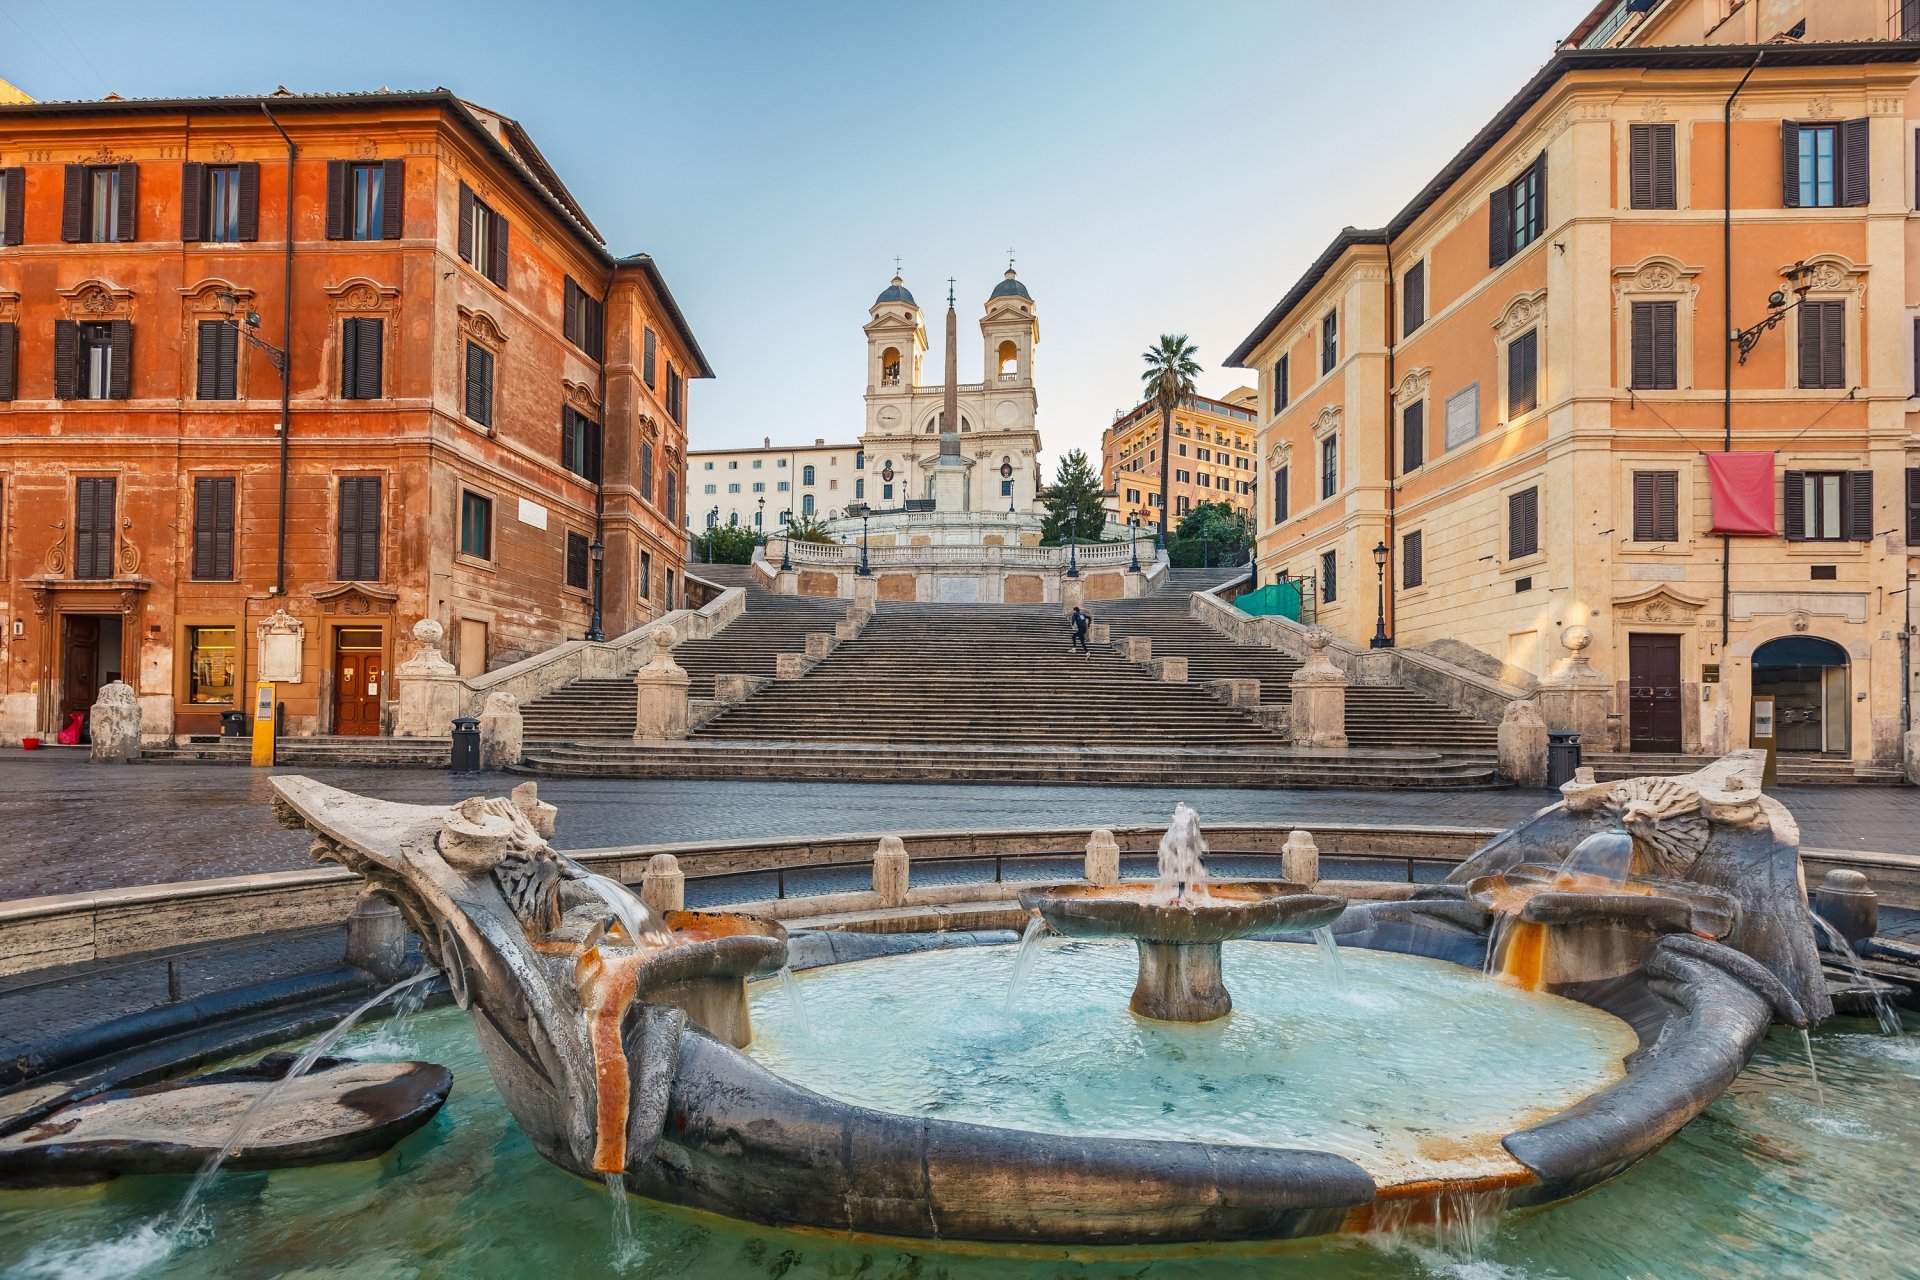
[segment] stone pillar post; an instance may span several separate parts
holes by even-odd
[[[651,741],[675,740],[685,737],[689,726],[688,690],[690,679],[686,671],[673,661],[671,649],[671,632],[659,628],[652,634],[653,652],[651,660],[634,675],[637,695],[634,739]]]
[[[878,579],[874,576],[861,576],[856,574],[853,579],[852,598],[856,607],[860,607],[870,613],[877,603],[878,595]]]
[[[1319,878],[1319,853],[1316,842],[1309,832],[1303,829],[1294,829],[1282,847],[1282,872],[1284,880],[1311,888]]]
[[[1310,658],[1291,678],[1290,731],[1293,745],[1326,749],[1344,749],[1349,745],[1345,729],[1345,695],[1349,681],[1325,654],[1333,637],[1324,627],[1315,626],[1308,629],[1307,642],[1311,650]]]
[[[1577,625],[1564,628],[1559,639],[1570,655],[1541,681],[1535,700],[1546,729],[1579,732],[1583,750],[1589,752],[1615,749],[1624,745],[1613,742],[1608,721],[1613,691],[1610,679],[1592,667],[1585,651],[1593,642],[1590,629]]]
[[[1547,779],[1547,726],[1533,702],[1518,700],[1508,704],[1497,733],[1497,758],[1500,775],[1523,787],[1544,787]]]
[[[884,836],[881,840],[874,856],[872,878],[873,888],[887,907],[897,907],[905,902],[909,887],[909,860],[900,836]]]
[[[1084,878],[1097,886],[1113,886],[1119,882],[1120,852],[1117,842],[1109,829],[1096,829],[1091,834],[1086,847],[1084,862]]]
[[[1144,664],[1152,660],[1152,637],[1127,636],[1121,640],[1121,652],[1124,659],[1129,662]]]
[[[1904,735],[1903,764],[1905,778],[1910,784],[1920,785],[1920,729],[1915,729]]]
[[[96,763],[125,763],[139,760],[141,752],[141,732],[142,712],[137,693],[129,683],[116,680],[103,686],[90,710],[88,723],[91,741],[90,760]]]
[[[670,911],[681,911],[685,909],[684,875],[674,855],[662,853],[652,856],[643,874],[640,895],[643,903],[657,915],[663,917]]]
[[[396,706],[392,730],[395,737],[442,737],[450,732],[452,719],[464,713],[465,685],[452,663],[439,650],[445,629],[433,618],[421,618],[411,630],[418,647],[414,655],[396,668]]]
[[[1084,578],[1068,578],[1063,575],[1060,580],[1060,607],[1062,613],[1067,613],[1077,606],[1084,608],[1086,601]]]
[[[524,723],[517,696],[504,690],[498,690],[489,694],[479,720],[481,769],[492,771],[504,771],[518,764],[523,753]]]
[[[1188,679],[1188,660],[1183,656],[1168,656],[1153,659],[1151,663],[1160,682],[1179,683],[1186,683]]]
[[[836,636],[830,632],[808,632],[805,637],[805,651],[808,658],[817,660],[829,656],[836,645]]]
[[[408,929],[403,916],[391,900],[377,890],[366,889],[359,897],[347,921],[346,963],[369,973],[382,982],[396,981],[408,973],[406,949]]]

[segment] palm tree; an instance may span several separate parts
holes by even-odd
[[[1142,375],[1148,398],[1157,401],[1161,416],[1160,471],[1161,507],[1156,536],[1156,546],[1164,551],[1167,544],[1167,526],[1172,504],[1169,486],[1172,418],[1177,405],[1195,394],[1194,377],[1201,371],[1196,359],[1197,349],[1189,343],[1186,335],[1162,334],[1157,346],[1142,353],[1147,369]]]

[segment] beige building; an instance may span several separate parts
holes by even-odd
[[[1258,394],[1254,388],[1241,386],[1220,400],[1195,396],[1178,407],[1173,416],[1169,484],[1174,500],[1173,524],[1200,502],[1225,502],[1251,516],[1256,476],[1255,440]],[[1160,452],[1162,425],[1158,404],[1150,399],[1119,415],[1102,435],[1101,475],[1103,487],[1111,496],[1109,514],[1121,523],[1137,515],[1144,527],[1158,522],[1160,505]]]
[[[865,500],[868,478],[864,456],[857,443],[831,444],[821,437],[808,446],[775,446],[769,436],[761,447],[737,450],[693,450],[688,453],[686,512],[688,527],[696,533],[719,525],[738,525],[764,532],[777,532],[793,516],[811,516],[829,520],[842,514],[849,504]]]
[[[1601,5],[1564,48],[1381,230],[1343,230],[1228,360],[1260,377],[1258,574],[1312,578],[1321,622],[1362,645],[1381,627],[1400,646],[1459,640],[1560,689],[1594,687],[1579,724],[1588,747],[1711,754],[1753,742],[1755,715],[1770,710],[1778,748],[1884,771],[1898,765],[1911,716],[1912,582],[1920,546],[1920,285],[1914,128],[1920,44],[1901,43],[1898,3],[1622,3]]]

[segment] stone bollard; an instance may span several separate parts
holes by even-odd
[[[763,676],[740,674],[719,674],[714,677],[714,699],[724,705],[731,705],[744,701],[771,681]]]
[[[1844,937],[1851,946],[1875,935],[1878,927],[1878,896],[1863,873],[1852,869],[1836,868],[1827,872],[1823,880],[1810,896],[1811,910]]]
[[[664,917],[668,911],[681,911],[685,909],[685,878],[674,855],[661,853],[652,856],[643,874],[640,895],[643,903],[658,916]]]
[[[878,600],[878,579],[870,575],[862,576],[856,574],[853,579],[852,596],[856,608],[863,608],[870,613]]]
[[[1325,628],[1316,626],[1309,629],[1307,639],[1311,652],[1310,658],[1291,678],[1290,734],[1293,745],[1326,749],[1344,749],[1349,745],[1345,729],[1345,697],[1348,681],[1325,653],[1333,638]]]
[[[347,921],[345,962],[385,982],[396,981],[408,973],[406,942],[409,930],[397,906],[380,891],[369,888],[361,893]]]
[[[889,907],[898,907],[906,901],[909,885],[909,860],[900,836],[886,836],[881,838],[873,860],[872,884],[883,904]]]
[[[841,642],[850,641],[858,638],[862,629],[859,623],[851,621],[836,622],[833,635],[836,640]]]
[[[1315,841],[1308,830],[1294,829],[1282,847],[1282,875],[1284,880],[1310,888],[1319,880],[1319,852]]]
[[[1260,699],[1260,680],[1256,677],[1229,677],[1206,681],[1207,692],[1234,708],[1249,709],[1258,707]]]
[[[814,663],[805,653],[783,653],[776,655],[776,678],[783,681],[799,679],[804,676]]]
[[[489,693],[479,721],[480,741],[480,763],[483,770],[504,771],[518,764],[523,754],[524,722],[518,699],[513,693],[502,690]]]
[[[1508,704],[1497,732],[1497,761],[1500,774],[1517,785],[1528,787],[1545,787],[1547,780],[1547,759],[1548,729],[1535,704],[1527,700],[1518,700]]]
[[[1153,659],[1151,664],[1159,681],[1171,683],[1186,683],[1188,679],[1188,659],[1182,656],[1171,656]]]
[[[654,651],[651,660],[634,675],[637,698],[634,739],[649,741],[674,740],[685,737],[689,726],[688,690],[691,681],[686,671],[673,661],[671,631],[659,628],[651,635]]]
[[[551,839],[555,834],[557,823],[557,807],[538,799],[538,783],[530,780],[514,787],[510,793],[510,799],[543,839]]]
[[[1906,782],[1920,786],[1920,729],[1914,729],[1904,734],[1903,747],[1903,766]]]
[[[440,651],[445,628],[433,618],[422,618],[411,628],[417,651],[395,669],[395,706],[392,732],[395,737],[443,737],[452,718],[465,714],[463,704],[464,684],[455,667]]]
[[[103,686],[90,710],[88,725],[91,740],[90,761],[97,763],[125,763],[139,760],[141,752],[141,732],[142,712],[135,689],[123,681],[115,680]]]
[[[1096,645],[1111,644],[1111,624],[1095,622],[1090,625],[1090,643]]]
[[[1136,663],[1148,663],[1152,657],[1152,641],[1150,637],[1138,637],[1128,636],[1121,640],[1121,654],[1126,661]]]
[[[832,632],[808,632],[805,637],[805,652],[807,657],[817,660],[829,656],[835,647],[836,638]]]
[[[1120,849],[1110,829],[1097,829],[1091,832],[1085,851],[1084,878],[1097,886],[1113,886],[1119,883]]]
[[[1084,607],[1086,600],[1086,584],[1084,578],[1070,578],[1062,577],[1060,591],[1061,613],[1069,613],[1076,606]]]

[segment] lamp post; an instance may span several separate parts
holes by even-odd
[[[781,572],[789,572],[793,569],[790,554],[790,546],[792,539],[790,528],[791,518],[791,508],[782,511],[783,539],[783,556],[781,566]]]
[[[1389,549],[1383,540],[1377,544],[1372,553],[1377,572],[1378,586],[1378,597],[1376,631],[1369,646],[1376,649],[1394,647],[1393,639],[1387,634],[1384,612],[1384,570],[1390,554]]]
[[[868,550],[868,524],[869,514],[867,508],[863,507],[861,512],[862,526],[861,556],[857,572],[860,576],[870,576],[870,568]]]
[[[1137,574],[1142,571],[1138,560],[1137,549],[1137,535],[1140,523],[1139,513],[1135,511],[1128,516],[1127,523],[1129,528],[1130,558],[1129,572]]]
[[[1783,272],[1796,299],[1789,303],[1786,290],[1774,290],[1769,296],[1767,302],[1769,313],[1764,319],[1745,329],[1735,331],[1729,336],[1738,346],[1740,364],[1745,365],[1751,351],[1765,332],[1779,325],[1787,313],[1803,304],[1812,286],[1813,270],[1802,260]]]
[[[1069,578],[1076,578],[1080,576],[1077,564],[1077,518],[1078,510],[1077,503],[1070,502],[1068,511],[1069,517],[1070,559],[1066,575]]]
[[[764,543],[764,519],[765,497],[757,499],[757,505],[755,513],[755,534]]]
[[[603,571],[605,547],[602,541],[597,537],[590,543],[589,550],[593,573],[592,594],[592,611],[590,625],[584,639],[597,642],[604,641],[602,608],[604,575]]]

